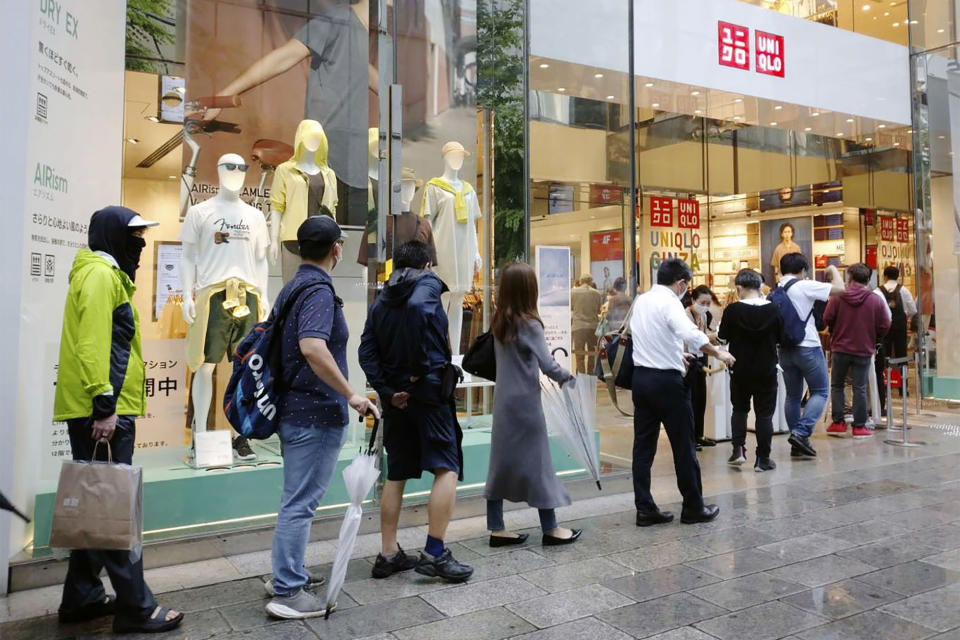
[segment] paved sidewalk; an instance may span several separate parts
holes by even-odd
[[[455,521],[449,537],[455,556],[477,568],[472,581],[457,587],[409,573],[378,582],[370,578],[371,558],[378,548],[377,534],[362,536],[337,611],[328,621],[276,622],[265,616],[262,577],[269,569],[269,551],[147,572],[163,604],[188,612],[183,628],[165,638],[216,639],[299,639],[456,640],[515,638],[612,640],[653,637],[657,640],[765,639],[816,640],[908,640],[924,638],[960,640],[960,438],[934,429],[915,428],[910,436],[930,443],[915,450],[884,445],[885,431],[867,442],[818,436],[814,442],[821,455],[816,461],[790,461],[785,437],[775,438],[774,455],[781,468],[758,475],[748,466],[737,470],[726,467],[727,445],[703,452],[705,492],[723,509],[717,522],[704,525],[669,524],[640,530],[633,523],[632,495],[618,494],[581,501],[559,512],[565,524],[585,529],[582,541],[569,547],[541,547],[536,529],[525,546],[506,551],[487,547],[483,517]],[[3,640],[110,637],[108,622],[60,627],[54,616],[28,617],[56,610],[58,586],[0,598],[0,636]],[[655,478],[656,495],[665,503],[678,497],[670,471],[670,448],[662,442]],[[309,560],[328,572],[333,542],[311,543]],[[530,509],[508,513],[508,523],[518,527],[535,527],[537,514]],[[424,543],[422,528],[404,528],[400,541],[412,550]]]

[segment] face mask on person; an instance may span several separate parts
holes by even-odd
[[[699,303],[694,305],[694,307],[698,313],[702,314],[706,314],[709,309],[709,305],[707,304],[703,304]]]
[[[677,297],[682,300],[688,291],[689,287],[688,283],[684,282],[680,291],[676,293]]]
[[[140,265],[140,259],[142,252],[146,245],[145,238],[131,234],[127,241],[123,256],[117,257],[120,269],[130,277],[131,281],[135,280],[135,275],[136,271]]]
[[[334,262],[331,270],[335,270],[338,265],[342,259],[343,243],[338,241],[335,245],[333,252]]]

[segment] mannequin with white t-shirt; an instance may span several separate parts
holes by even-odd
[[[444,304],[449,320],[449,332],[451,347],[454,355],[459,355],[463,314],[463,302],[466,295],[472,288],[475,272],[481,265],[477,231],[477,221],[481,216],[477,195],[471,184],[461,179],[459,174],[468,153],[460,142],[451,141],[444,145],[441,152],[444,163],[444,170],[442,176],[429,180],[424,189],[421,215],[431,223],[437,251],[437,265],[434,270],[450,290],[445,296]]]
[[[240,155],[230,153],[221,156],[218,162],[219,191],[214,197],[189,207],[180,234],[182,252],[180,277],[183,294],[182,314],[187,324],[187,363],[194,374],[191,391],[194,407],[194,431],[205,431],[212,397],[214,369],[224,355],[231,356],[226,344],[217,354],[211,353],[210,332],[223,322],[234,323],[237,328],[230,341],[237,341],[239,329],[263,319],[268,304],[265,298],[268,274],[267,255],[269,236],[263,214],[240,198],[248,165]]]

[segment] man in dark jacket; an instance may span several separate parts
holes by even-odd
[[[783,333],[783,321],[775,305],[762,297],[761,290],[763,282],[760,274],[750,269],[742,269],[734,279],[739,301],[728,306],[724,312],[718,332],[719,339],[728,341],[730,351],[737,360],[731,371],[731,384],[733,452],[727,463],[738,466],[746,462],[746,447],[747,416],[752,398],[756,417],[757,458],[754,471],[761,472],[775,469],[776,465],[770,457],[773,429],[772,420],[777,400],[777,347]]]
[[[387,479],[381,499],[381,523],[382,549],[372,570],[373,578],[385,578],[397,572],[415,568],[418,573],[455,582],[465,581],[472,575],[473,569],[456,561],[443,541],[455,502],[458,477],[462,477],[461,433],[451,399],[441,392],[442,380],[451,358],[448,340],[448,322],[440,299],[446,285],[431,271],[428,247],[421,242],[411,241],[394,250],[394,271],[369,311],[359,350],[359,361],[371,385],[377,392],[384,407],[384,443],[387,453]],[[406,479],[420,478],[423,471],[433,472],[434,480],[428,506],[429,528],[425,549],[418,562],[404,553],[395,539]]]
[[[848,283],[845,293],[841,296],[831,298],[824,314],[824,321],[830,329],[832,358],[831,391],[832,423],[827,429],[828,435],[843,436],[846,432],[844,387],[848,371],[851,372],[853,390],[854,414],[852,433],[854,438],[867,438],[873,435],[872,431],[866,428],[867,410],[867,383],[868,369],[878,341],[887,333],[891,324],[891,318],[885,307],[885,302],[868,288],[871,271],[865,264],[857,263],[848,268]]]

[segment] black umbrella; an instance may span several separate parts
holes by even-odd
[[[18,516],[26,522],[29,523],[30,519],[22,513],[15,507],[11,504],[7,498],[0,492],[0,510],[3,510],[11,512]]]

